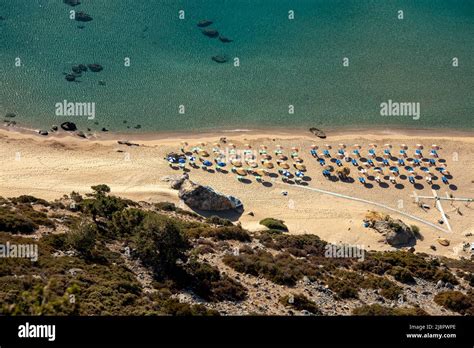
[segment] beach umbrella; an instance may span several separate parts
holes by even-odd
[[[281,173],[286,177],[290,177],[291,175],[292,174],[288,171],[286,170]]]
[[[298,147],[292,147],[291,150],[297,152],[299,151]]]
[[[286,160],[287,158],[285,155],[280,153],[280,154],[277,155],[278,158],[282,160]]]
[[[377,144],[372,143],[371,142],[368,146],[372,148],[376,148],[377,146]]]
[[[295,173],[295,177],[296,176],[300,178],[304,177],[304,173],[300,171],[296,171]]]
[[[335,169],[330,165],[326,165],[323,167],[326,171],[327,170],[331,172]]]
[[[212,162],[211,162],[207,160],[205,160],[204,162],[203,160],[203,165],[208,166],[209,167],[213,165]]]
[[[441,149],[440,148],[438,145],[434,144],[433,143],[431,147],[433,148],[431,149],[437,150]]]
[[[390,171],[398,171],[398,168],[394,166],[392,166],[388,169],[390,169]]]
[[[258,168],[254,171],[257,175],[261,176],[265,176],[269,173],[267,171],[261,168]]]
[[[235,168],[234,172],[242,176],[243,176],[247,175],[247,171],[245,169],[241,168]]]
[[[330,144],[325,144],[325,146],[327,149],[331,149],[332,148]]]
[[[382,173],[383,171],[384,170],[380,167],[375,167],[372,169],[376,172]]]
[[[200,156],[207,157],[209,156],[209,153],[208,152],[204,150],[201,150],[198,152]]]
[[[423,145],[421,144],[416,144],[416,147],[419,149],[423,149]]]
[[[258,167],[258,164],[254,161],[250,161],[246,163],[251,167],[254,168]]]
[[[346,148],[346,145],[342,143],[341,144],[340,142],[339,147],[342,149]]]
[[[421,170],[426,173],[429,173],[430,172],[429,168],[425,167],[421,167]]]
[[[217,166],[221,167],[225,167],[226,165],[226,163],[224,162],[219,161],[215,164],[217,164]]]
[[[317,145],[313,144],[312,143],[311,148],[315,150],[319,148]]]
[[[247,143],[248,144],[245,144],[243,145],[249,149],[253,147],[251,145]]]
[[[269,169],[273,169],[274,167],[273,163],[272,163],[268,161],[264,161],[262,164],[265,168]]]
[[[186,159],[181,157],[178,159],[178,163],[183,163],[181,164],[186,163]]]
[[[388,143],[387,143],[383,145],[385,146],[383,147],[392,148],[392,145]]]
[[[289,164],[285,162],[279,162],[278,164],[281,168],[288,169],[290,168]]]
[[[231,160],[232,165],[236,167],[240,167],[242,166],[242,162],[240,160],[234,159],[235,160]]]
[[[358,144],[354,144],[353,147],[357,149],[361,149],[361,146]]]
[[[298,163],[295,163],[293,164],[295,168],[302,171],[306,171],[306,166],[302,164]]]
[[[406,167],[405,167],[408,172],[413,173],[414,173],[414,169],[412,167],[408,166]]]

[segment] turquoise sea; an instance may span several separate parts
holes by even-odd
[[[74,121],[79,127],[108,128],[113,131],[158,131],[285,127],[356,127],[373,126],[390,127],[474,129],[474,0],[134,0],[82,0],[80,5],[72,7],[59,0],[0,0],[0,116],[13,111],[17,123],[45,129],[65,121]],[[420,120],[402,116],[380,117],[380,103],[390,100],[402,102],[420,102]],[[96,103],[96,118],[55,116],[55,104],[63,101]],[[87,72],[76,82],[66,82],[64,73],[79,63],[100,63],[105,69],[99,73]],[[234,41],[229,44],[203,35],[196,24],[203,19],[213,20],[211,27]],[[84,23],[69,19],[71,9],[89,14],[94,20]],[[226,63],[216,63],[210,57],[222,55],[232,59]],[[131,67],[124,67],[124,57],[130,57]],[[234,67],[233,57],[239,57],[241,67]],[[459,67],[452,67],[453,56],[459,59]],[[349,67],[343,67],[343,57],[349,58]],[[21,67],[14,67],[17,56],[21,59]],[[179,20],[179,10],[184,10],[185,19]],[[180,104],[185,106],[185,114],[178,113]],[[403,10],[404,20],[398,19],[398,10]],[[287,18],[290,10],[294,11],[294,20]],[[289,105],[294,105],[294,114],[289,114]]]

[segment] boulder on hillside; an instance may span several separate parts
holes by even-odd
[[[185,204],[194,209],[208,211],[217,211],[232,210],[242,208],[242,204],[240,200],[232,196],[228,196],[217,192],[210,187],[201,185],[193,182],[188,179],[184,179],[180,186],[179,193],[179,198],[183,200]]]

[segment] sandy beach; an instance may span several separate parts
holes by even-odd
[[[381,242],[382,236],[374,230],[363,227],[363,219],[368,210],[383,212],[410,225],[417,225],[423,237],[415,246],[416,251],[457,258],[470,255],[462,251],[462,244],[474,240],[474,214],[474,203],[440,201],[447,216],[451,230],[440,224],[441,214],[432,199],[422,199],[430,208],[425,211],[415,204],[412,196],[415,190],[418,195],[433,196],[432,188],[423,180],[419,180],[420,186],[416,189],[405,179],[400,179],[398,188],[391,185],[385,188],[370,180],[370,188],[359,183],[357,169],[351,165],[351,177],[355,179],[353,183],[327,180],[321,173],[321,167],[309,153],[311,144],[317,144],[321,149],[327,144],[332,144],[334,153],[340,143],[347,144],[349,150],[353,144],[360,144],[363,151],[367,151],[369,142],[377,144],[380,152],[386,142],[393,145],[393,152],[398,154],[399,144],[405,143],[411,151],[417,143],[423,143],[428,153],[432,144],[438,144],[440,158],[445,160],[452,178],[447,186],[438,181],[437,195],[444,197],[449,193],[455,197],[474,198],[474,175],[474,137],[468,133],[455,132],[447,133],[432,131],[352,131],[348,130],[329,134],[327,139],[319,139],[306,132],[299,131],[233,132],[216,132],[212,134],[170,134],[140,135],[100,134],[97,138],[85,139],[66,133],[45,137],[26,131],[20,132],[3,128],[0,132],[0,196],[11,197],[26,194],[52,200],[75,191],[81,193],[90,192],[90,186],[103,183],[111,187],[113,194],[133,199],[153,202],[168,201],[180,204],[177,193],[162,178],[171,175],[179,175],[181,170],[171,168],[165,157],[168,152],[179,152],[182,140],[189,143],[189,148],[202,142],[207,144],[204,148],[210,152],[214,143],[223,137],[240,148],[249,143],[255,150],[265,144],[271,154],[278,144],[288,151],[294,146],[298,147],[307,170],[306,186],[284,184],[278,176],[273,180],[267,177],[265,186],[250,176],[248,182],[239,182],[234,174],[191,169],[189,173],[190,179],[201,184],[210,185],[220,192],[238,197],[243,202],[245,210],[241,216],[229,216],[232,220],[241,222],[244,227],[250,230],[263,229],[259,222],[262,218],[271,217],[284,220],[291,233],[313,233],[330,242],[356,244],[371,250],[391,250],[390,246]],[[446,247],[435,242],[438,237],[448,238],[451,244]],[[118,145],[117,140],[128,140],[140,146]],[[337,196],[338,194],[353,197],[357,200]],[[432,244],[436,246],[436,251],[431,249]]]

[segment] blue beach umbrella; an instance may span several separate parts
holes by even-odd
[[[212,162],[211,162],[207,160],[206,159],[203,163],[203,165],[208,166],[208,167],[212,166]]]
[[[304,177],[304,173],[300,171],[297,171],[295,174],[296,176],[300,178],[303,177]]]

